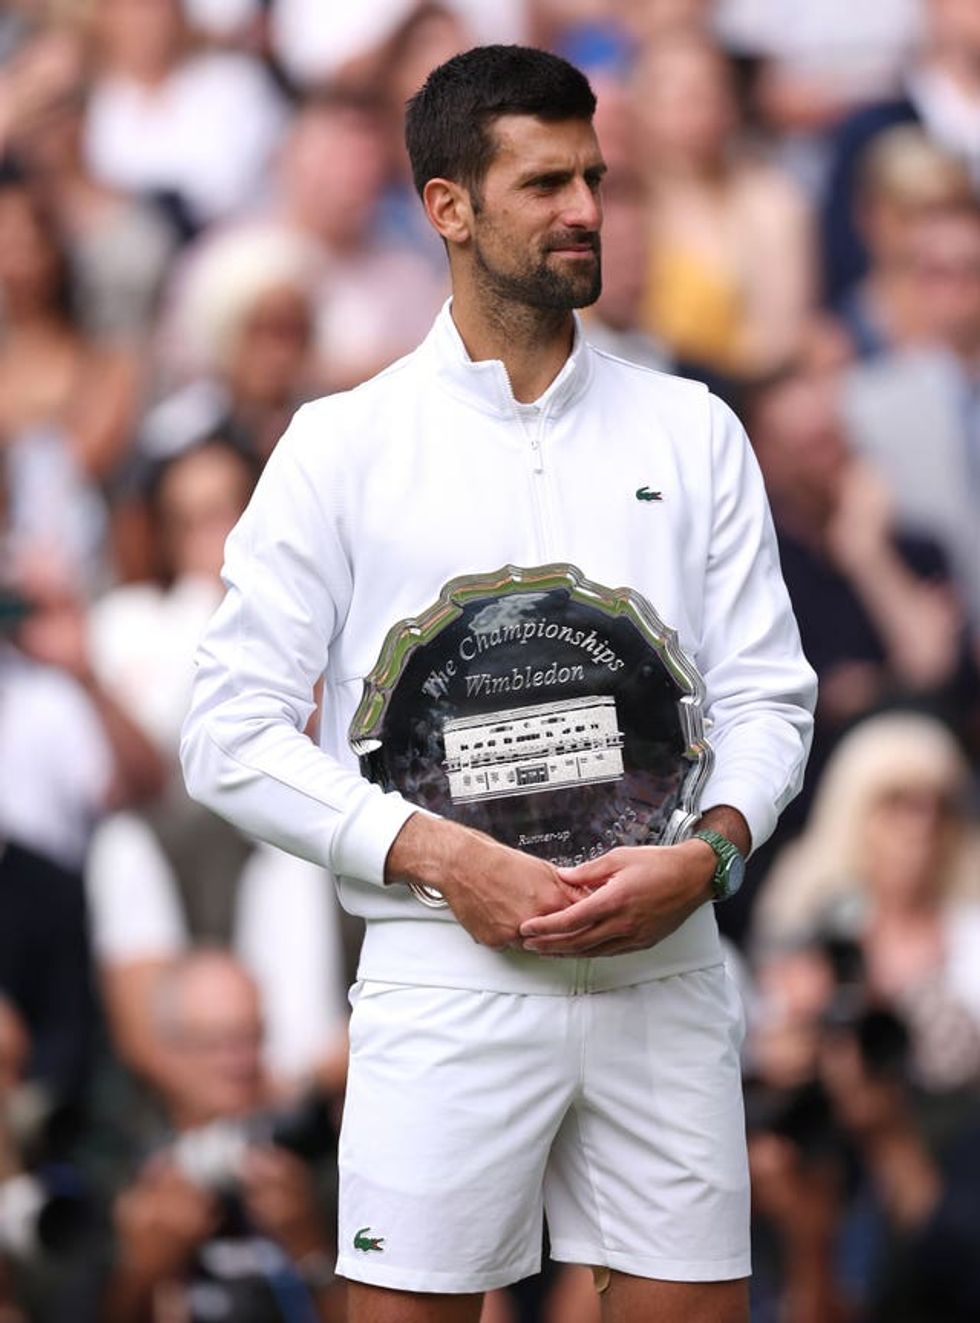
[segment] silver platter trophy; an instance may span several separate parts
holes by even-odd
[[[564,866],[584,862],[618,845],[671,844],[686,837],[698,817],[698,799],[711,767],[712,755],[703,730],[704,682],[670,630],[640,593],[593,583],[569,563],[528,568],[507,565],[493,573],[455,578],[424,613],[391,627],[348,732],[366,778],[422,807],[484,832],[500,842]],[[412,883],[412,890],[426,905],[446,904],[436,889]]]

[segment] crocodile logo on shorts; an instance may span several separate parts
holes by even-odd
[[[648,486],[643,486],[636,491],[635,495],[637,500],[644,501],[661,501],[663,497],[661,490],[651,490]]]
[[[366,1252],[372,1251],[383,1252],[383,1247],[384,1237],[372,1237],[365,1234],[370,1231],[370,1227],[366,1226],[356,1232],[353,1241],[354,1248]]]

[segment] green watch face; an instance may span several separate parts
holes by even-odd
[[[705,829],[694,833],[695,837],[705,841],[714,851],[717,861],[712,881],[712,887],[715,900],[725,900],[734,895],[739,889],[744,879],[746,866],[744,857],[736,846],[720,833]]]

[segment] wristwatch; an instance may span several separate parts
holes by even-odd
[[[717,902],[729,899],[736,894],[742,884],[745,874],[745,859],[738,847],[721,834],[712,830],[704,829],[694,832],[692,839],[701,839],[711,847],[716,856],[716,867],[711,881],[713,900]]]

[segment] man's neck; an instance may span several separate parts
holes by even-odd
[[[487,298],[482,290],[478,298],[457,289],[451,307],[453,320],[472,361],[501,360],[506,370],[514,397],[518,402],[529,403],[539,398],[560,372],[571,351],[574,335],[574,318],[570,311],[539,310],[501,299]]]

